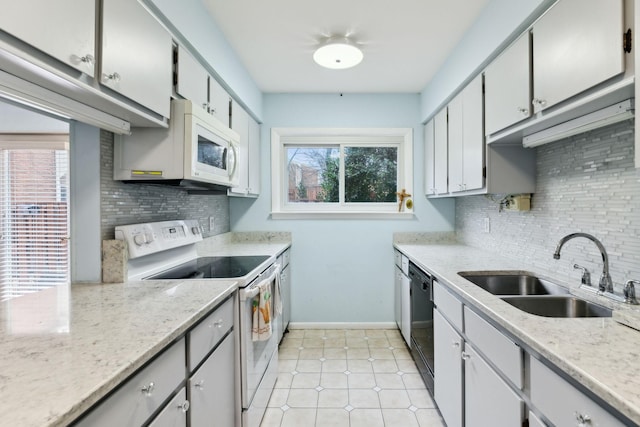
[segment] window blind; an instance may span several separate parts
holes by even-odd
[[[0,300],[5,300],[56,285],[67,283],[69,279],[69,205],[68,194],[69,164],[67,144],[63,144],[51,135],[51,141],[46,141],[46,136],[42,136],[34,148],[15,148],[15,142],[0,141],[0,207],[2,218],[0,234]],[[32,146],[27,144],[19,144],[23,146]]]

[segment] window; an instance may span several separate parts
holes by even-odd
[[[411,211],[403,205],[400,213],[397,193],[404,189],[411,194],[412,180],[412,129],[304,129],[274,128],[272,132],[272,218],[329,217],[411,217]]]
[[[68,135],[0,135],[0,214],[2,218],[0,233],[0,300],[5,300],[48,287],[69,283],[69,215],[68,182],[69,176]]]

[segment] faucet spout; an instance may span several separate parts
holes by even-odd
[[[576,233],[569,234],[560,239],[556,247],[553,257],[555,260],[560,259],[560,252],[565,243],[573,238],[580,237],[586,238],[592,241],[597,247],[601,254],[603,262],[603,269],[599,284],[599,291],[604,292],[609,292],[613,293],[613,286],[609,271],[609,267],[608,256],[605,248],[599,240],[591,234],[578,232]]]

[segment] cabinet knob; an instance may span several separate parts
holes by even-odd
[[[461,358],[464,360],[469,360],[471,357],[471,355],[465,352],[462,352],[461,354]]]
[[[87,54],[87,55],[80,57],[80,61],[84,63],[89,65],[93,65],[95,60],[93,56],[91,54]]]
[[[529,114],[529,108],[517,107],[517,111],[519,112],[524,116],[528,116]]]
[[[116,72],[109,74],[105,74],[105,78],[114,82],[119,82],[121,78],[121,76]]]
[[[577,427],[586,427],[592,425],[590,416],[586,414],[581,414],[576,411],[575,414],[576,421],[578,421]]]
[[[205,381],[203,380],[201,380],[194,384],[194,387],[200,390],[203,390],[204,388]]]
[[[183,412],[184,413],[185,413],[189,410],[190,406],[190,402],[187,400],[181,404],[177,405],[177,408]]]
[[[208,326],[211,328],[213,328],[214,327],[219,329],[223,327],[224,322],[223,319],[219,319],[219,320],[213,322]]]
[[[202,104],[202,108],[206,110],[209,108],[209,104],[210,103],[206,102]]]
[[[151,396],[155,386],[154,382],[150,382],[148,385],[144,386],[141,388],[141,392],[147,395],[147,396]]]
[[[542,107],[542,106],[546,105],[546,101],[543,99],[538,98],[534,98],[532,101],[532,103],[534,106],[538,106]]]
[[[454,341],[453,343],[452,341],[452,345],[454,348],[458,348],[460,347],[460,343],[456,341]]]

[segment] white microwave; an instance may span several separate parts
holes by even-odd
[[[114,146],[114,179],[123,181],[175,185],[190,189],[208,189],[221,186],[230,187],[238,185],[237,165],[239,160],[238,155],[239,135],[199,106],[187,100],[173,100],[171,106],[171,115],[168,129],[146,128],[134,128],[130,135],[116,139]]]

